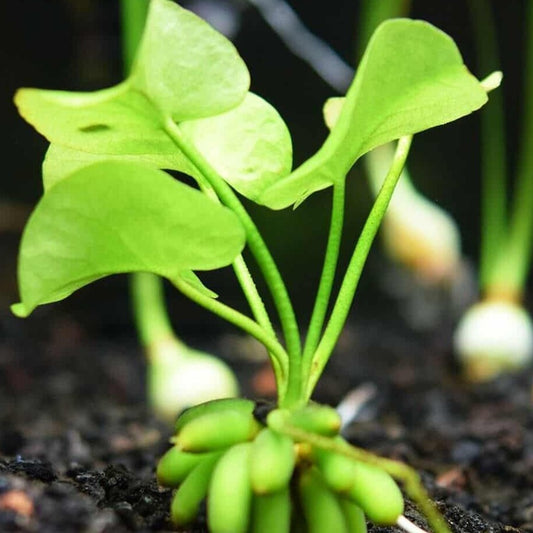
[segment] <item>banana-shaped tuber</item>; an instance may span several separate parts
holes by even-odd
[[[347,523],[338,496],[329,489],[318,470],[314,467],[309,467],[300,474],[298,487],[302,509],[309,533],[322,533],[326,532],[345,533],[350,533],[347,527]]]
[[[307,432],[315,433],[325,436],[334,436],[339,433],[341,425],[341,418],[338,412],[333,408],[325,405],[315,404],[309,404],[304,407],[293,411],[285,409],[277,409],[269,413],[267,420],[267,425],[275,430],[279,429],[282,432],[284,425],[290,425]]]
[[[189,525],[197,515],[201,502],[206,498],[208,527],[211,533],[289,533],[298,523],[304,521],[307,532],[366,533],[366,517],[377,525],[391,525],[396,523],[404,508],[403,494],[391,476],[379,467],[351,459],[337,452],[318,448],[308,443],[303,432],[330,437],[341,443],[346,443],[338,434],[341,421],[336,410],[327,406],[311,404],[297,410],[275,409],[268,414],[265,428],[254,417],[254,404],[251,400],[233,398],[208,402],[184,411],[176,423],[177,433],[174,446],[161,459],[157,468],[157,479],[162,486],[178,487],[172,499],[171,518],[176,526]],[[282,431],[289,426],[302,430],[302,441],[307,448],[296,476],[300,505],[292,509],[291,482],[297,460],[296,446],[301,446]]]
[[[251,526],[250,529],[251,533],[289,533],[291,528],[291,499],[290,488],[287,486],[279,491],[266,494],[254,494],[252,504]]]
[[[156,473],[157,480],[160,485],[167,487],[177,487],[191,471],[196,466],[206,457],[206,454],[200,454],[184,452],[177,446],[172,446],[162,457],[159,461],[157,466]]]
[[[292,439],[269,428],[263,428],[252,443],[250,472],[252,489],[257,494],[267,494],[278,491],[283,488],[288,486],[292,475],[295,463],[296,455]]]
[[[245,442],[233,446],[223,453],[213,472],[209,486],[207,501],[207,518],[210,533],[246,533],[249,526],[252,494],[250,479],[250,461],[251,443]]]
[[[359,506],[352,502],[346,499],[342,498],[340,500],[340,504],[343,511],[349,533],[367,533],[367,529],[365,516],[363,510]]]
[[[360,462],[356,462],[356,482],[346,495],[347,498],[359,505],[367,517],[374,523],[378,525],[392,525],[396,523],[398,518],[404,511],[404,501],[402,493],[394,480],[389,474],[379,467]]]
[[[174,441],[182,450],[192,452],[202,452],[218,450],[252,439],[257,434],[261,427],[252,414],[243,410],[235,410],[229,409],[218,412],[209,412],[194,418],[182,426]]]
[[[179,433],[184,426],[194,419],[208,413],[218,413],[229,410],[246,412],[251,414],[255,407],[255,403],[251,400],[244,398],[223,398],[209,401],[190,407],[182,411],[176,421],[174,429],[176,434]]]
[[[195,466],[175,493],[172,500],[170,513],[173,524],[177,526],[184,526],[190,523],[194,520],[198,513],[201,502],[205,498],[213,471],[223,452],[210,454]]]
[[[333,490],[340,493],[345,493],[351,489],[356,480],[357,463],[353,460],[341,454],[326,450],[314,448],[312,453],[314,461],[321,473],[328,486]]]

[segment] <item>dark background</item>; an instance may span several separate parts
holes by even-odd
[[[2,72],[0,115],[3,132],[0,183],[0,220],[6,221],[9,206],[21,207],[21,222],[41,195],[40,164],[48,143],[18,116],[12,102],[14,91],[21,86],[71,90],[94,90],[115,84],[122,79],[118,1],[74,0],[18,0],[0,3],[0,53]],[[252,90],[271,102],[285,119],[293,136],[295,166],[320,146],[327,133],[322,121],[321,107],[327,98],[337,94],[303,61],[292,55],[252,6],[243,2],[230,3],[239,14],[240,27],[233,39],[251,72]],[[451,124],[417,135],[408,162],[415,184],[423,193],[449,211],[459,224],[465,256],[475,265],[478,256],[480,179],[479,170],[478,115],[473,115]],[[247,203],[285,277],[298,312],[304,319],[309,312],[320,270],[329,217],[330,193],[324,192],[313,196],[296,211],[273,212]],[[505,73],[503,86],[511,161],[519,135],[523,41],[524,0],[494,1],[502,58],[501,65],[494,65]],[[127,276],[116,276],[95,283],[53,306],[76,316],[97,334],[111,335],[118,331],[133,332],[129,307]],[[292,0],[291,4],[310,30],[330,44],[345,61],[354,65],[358,1],[332,1]],[[477,71],[473,51],[472,30],[465,0],[438,2],[413,1],[410,16],[430,21],[455,39],[468,67],[480,78],[489,73]],[[16,277],[16,254],[20,237],[20,223],[0,232],[0,314],[5,317],[9,314],[8,305],[17,300]],[[346,235],[341,261],[345,264],[371,203],[369,192],[361,171],[355,168],[349,181]],[[380,249],[375,245],[361,282],[354,312],[371,313],[379,306],[390,302],[379,281]],[[169,291],[169,304],[182,329],[204,327],[209,317],[178,294]],[[205,277],[227,302],[241,306],[239,293],[231,282],[231,271],[227,270]],[[35,321],[48,312],[47,306],[38,309],[28,320]],[[225,328],[217,321],[212,321],[212,328]]]

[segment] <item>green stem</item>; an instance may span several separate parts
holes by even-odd
[[[406,493],[418,506],[427,519],[435,533],[451,533],[449,527],[425,489],[417,472],[405,464],[394,460],[378,456],[364,449],[356,447],[347,443],[343,445],[330,438],[308,432],[294,426],[286,424],[275,429],[290,437],[296,442],[303,442],[317,448],[341,454],[353,460],[377,466],[402,483]]]
[[[412,139],[412,135],[400,138],[391,166],[359,237],[345,275],[332,313],[321,341],[314,355],[306,391],[307,398],[309,398],[337,342],[346,321],[364,265],[382,219],[386,211],[408,155]]]
[[[281,408],[288,408],[286,409],[302,407],[306,403],[305,394],[305,382],[302,375],[302,360],[301,356],[289,357],[289,366],[287,387],[286,392],[283,396],[278,398],[278,406]]]
[[[257,288],[242,255],[239,255],[232,265],[235,273],[255,319],[262,328],[274,338],[277,339],[277,336],[263,302],[257,290]],[[272,362],[278,390],[283,388],[283,377],[287,375],[288,371],[288,361],[285,359],[279,363],[277,358],[269,355]]]
[[[235,260],[232,265],[236,276],[250,307],[255,319],[261,326],[275,337],[277,337],[263,301],[258,291],[252,276],[241,253]],[[220,200],[216,193],[199,172],[195,175],[200,188],[209,198],[220,204]]]
[[[498,262],[498,290],[504,289],[513,293],[519,298],[522,294],[530,270],[533,239],[533,91],[533,2],[526,2],[526,21],[524,34],[527,40],[526,44],[524,78],[525,85],[523,98],[524,106],[522,116],[523,124],[517,169],[516,186],[514,192],[508,242]]]
[[[345,194],[345,181],[343,181],[333,186],[333,194],[331,220],[325,257],[319,286],[316,299],[309,326],[303,353],[303,360],[302,365],[304,373],[309,374],[312,358],[320,339],[329,303],[338,261],[344,218]]]
[[[233,269],[249,305],[255,319],[272,337],[277,338],[276,332],[273,327],[265,306],[245,261],[241,253],[232,264]],[[200,189],[210,198],[215,202],[220,203],[220,199],[212,188],[198,171],[196,176]],[[279,389],[282,385],[277,379],[286,374],[288,370],[287,366],[288,362],[285,361],[282,368],[274,357],[270,357],[274,367],[274,371]]]
[[[174,338],[174,332],[166,311],[164,300],[163,281],[156,274],[140,272],[131,276],[130,288],[136,327],[141,341],[144,347],[148,347],[166,339]]]
[[[263,239],[254,223],[237,197],[230,187],[214,170],[205,159],[183,136],[178,126],[168,117],[165,121],[165,129],[177,146],[195,165],[212,187],[222,202],[233,211],[240,220],[246,233],[247,243],[257,262],[264,276],[277,309],[287,345],[287,350],[292,359],[299,358],[301,353],[300,335],[293,308],[284,283],[273,259]]]
[[[501,90],[495,90],[491,95],[488,103],[481,112],[481,165],[482,187],[481,216],[480,283],[485,292],[491,285],[499,284],[498,272],[495,268],[506,238],[507,230],[507,164],[503,96]],[[485,0],[470,0],[469,5],[474,32],[478,68],[481,73],[487,74],[499,67],[499,55],[495,25],[489,2]]]
[[[200,292],[183,280],[177,277],[173,282],[178,290],[179,290],[187,297],[197,304],[228,322],[238,327],[259,341],[267,349],[275,371],[280,375],[276,375],[276,380],[279,386],[279,394],[282,398],[285,394],[287,385],[287,377],[283,369],[286,368],[286,362],[288,358],[286,351],[276,339],[262,327],[258,323],[234,309]]]
[[[245,261],[242,255],[239,255],[232,265],[237,278],[249,305],[255,319],[259,324],[275,338],[276,334],[271,322],[270,318],[267,312],[262,299],[259,293]]]

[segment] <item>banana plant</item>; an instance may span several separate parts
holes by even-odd
[[[456,120],[482,107],[488,99],[482,84],[469,73],[453,40],[429,23],[406,19],[386,21],[375,30],[333,127],[319,150],[299,167],[292,170],[292,145],[288,128],[274,107],[251,91],[248,69],[233,45],[200,18],[169,0],[151,0],[144,33],[128,77],[116,86],[89,93],[23,88],[14,97],[21,116],[52,143],[42,166],[46,191],[31,215],[22,236],[18,272],[20,301],[11,308],[20,317],[28,316],[37,306],[62,300],[84,286],[109,275],[146,271],[167,279],[184,296],[262,342],[269,356],[277,383],[277,401],[270,404],[243,397],[215,400],[185,409],[177,419],[170,448],[158,463],[157,477],[161,485],[175,489],[169,515],[177,528],[193,523],[207,499],[207,524],[212,533],[315,531],[365,532],[367,519],[378,525],[397,524],[408,531],[420,531],[403,516],[404,494],[417,503],[435,532],[449,532],[448,526],[428,496],[416,472],[405,465],[351,445],[340,436],[341,419],[335,408],[313,401],[313,391],[332,354],[350,311],[364,264],[407,157],[414,133]],[[263,237],[240,197],[274,210],[300,205],[313,193],[326,189],[332,192],[331,224],[315,303],[304,340],[286,286]],[[336,298],[332,299],[345,211],[345,181],[353,164],[373,148],[397,140],[395,155],[346,266]],[[202,272],[231,266],[249,304],[250,314],[225,304],[200,278]],[[248,267],[249,256],[258,265],[279,320],[276,325]],[[194,178],[195,187],[174,177],[177,171]]]

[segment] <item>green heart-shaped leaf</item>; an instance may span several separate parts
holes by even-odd
[[[184,122],[180,126],[185,135],[195,146],[218,173],[240,193],[251,200],[257,199],[264,190],[289,173],[292,165],[292,144],[290,134],[284,122],[276,110],[263,99],[249,92],[244,101],[238,106],[227,112],[212,117]]]
[[[345,179],[348,172],[358,158],[378,145],[455,120],[481,107],[487,100],[486,93],[478,81],[468,71],[454,42],[450,37],[427,22],[404,19],[393,19],[382,23],[375,32],[367,48],[336,123],[320,150],[286,178],[268,188],[258,201],[274,209],[281,209],[300,202],[312,193]]]
[[[199,17],[169,0],[152,0],[138,54],[133,66],[130,81],[134,87],[145,93],[161,112],[172,117],[176,122],[214,115],[228,110],[238,105],[244,98],[248,90],[250,81],[247,67],[230,41]]]
[[[38,305],[60,300],[93,281],[112,274],[139,271],[153,272],[172,281],[183,279],[194,286],[199,284],[187,271],[215,269],[230,264],[241,251],[245,242],[245,234],[236,216],[228,209],[214,202],[198,191],[175,180],[162,171],[127,162],[102,162],[82,169],[55,185],[41,199],[26,225],[21,244],[18,273],[21,301],[12,310],[20,316],[26,316]]]

